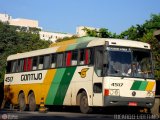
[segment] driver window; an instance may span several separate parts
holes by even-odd
[[[103,62],[103,47],[96,47],[95,50],[95,71],[97,75],[98,76],[102,76]]]

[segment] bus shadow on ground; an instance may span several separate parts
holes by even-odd
[[[146,115],[150,115],[145,113],[140,113],[137,109],[139,108],[131,107],[116,107],[98,108],[94,108],[94,111],[92,113],[88,114],[82,114],[79,109],[79,107],[75,107],[61,106],[52,106],[54,107],[49,107],[48,111],[44,112],[30,112],[26,111],[22,112],[18,111],[1,111],[1,115],[7,114],[9,116],[14,116],[21,120],[21,119],[24,120],[89,120],[87,119],[94,120],[108,120],[112,119],[113,120],[117,119],[117,115],[130,115],[128,116],[135,115],[139,115],[143,114]]]
[[[148,110],[143,112],[141,111],[145,109],[144,108],[130,107],[119,107],[115,106],[117,107],[108,107],[102,108],[94,107],[91,113],[88,114],[104,114],[108,115],[121,114],[150,114],[150,111]],[[63,106],[53,106],[55,107],[50,107],[49,106],[48,111],[53,112],[68,112],[77,113],[81,113],[79,107],[75,107]]]

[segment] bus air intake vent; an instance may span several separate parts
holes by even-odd
[[[144,48],[148,48],[148,46],[144,46]]]
[[[111,44],[116,44],[116,42],[111,42]]]

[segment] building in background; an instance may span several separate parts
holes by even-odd
[[[99,28],[90,27],[86,26],[78,26],[76,29],[76,34],[80,37],[86,36],[87,34],[87,33],[84,29],[86,28],[92,30],[97,30],[98,32]]]
[[[65,33],[55,32],[51,32],[43,31],[41,26],[40,28],[38,21],[37,20],[33,20],[29,19],[19,18],[13,19],[12,16],[11,16],[7,14],[0,14],[0,21],[5,22],[10,24],[8,25],[16,26],[22,28],[23,28],[23,30],[27,32],[29,29],[30,28],[36,28],[40,29],[39,33],[40,37],[40,39],[46,40],[50,40],[50,41],[54,42],[58,39],[62,39],[66,37],[72,37],[73,35],[74,34]],[[20,31],[18,28],[17,31]]]
[[[8,21],[12,19],[12,17],[7,14],[1,14],[0,12],[0,21],[5,22],[10,22]]]
[[[4,22],[8,22],[9,24],[10,25],[24,27],[29,27],[40,28],[38,25],[38,21],[37,20],[33,20],[20,18],[13,19],[12,16],[11,16],[7,14],[0,14],[0,21]]]
[[[36,20],[25,19],[21,18],[16,18],[18,19],[13,19],[9,20],[9,24],[14,26],[27,27],[39,28],[38,23],[38,21]]]
[[[74,34],[65,33],[53,32],[41,31],[39,32],[40,36],[40,39],[49,40],[53,42],[56,42],[57,39],[62,39],[66,37],[72,37],[73,35]]]
[[[13,19],[12,16],[11,16],[7,14],[1,14],[0,12],[0,21],[9,23],[9,25],[16,26],[22,28],[24,28],[22,29],[26,32],[31,29],[28,28],[36,28],[40,30],[39,32],[40,38],[41,39],[45,40],[49,40],[53,42],[56,42],[56,40],[65,38],[66,37],[73,37],[71,36],[75,35],[79,37],[82,37],[87,35],[86,31],[84,29],[86,28],[92,30],[97,30],[98,32],[99,28],[90,27],[86,26],[78,26],[76,29],[76,34],[62,33],[64,32],[60,33],[62,32],[48,32],[43,30],[41,26],[40,28],[38,21],[37,20],[33,20],[29,19],[19,18]],[[16,30],[19,31],[20,31],[20,29]]]

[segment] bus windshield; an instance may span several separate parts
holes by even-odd
[[[132,50],[128,48],[113,48],[108,50],[108,75],[113,76],[121,76],[130,77],[147,78],[153,78],[153,75],[152,64],[150,51],[136,50]]]

